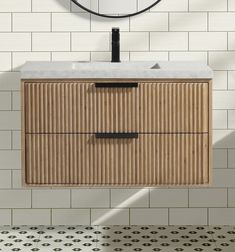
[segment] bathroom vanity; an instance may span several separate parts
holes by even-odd
[[[30,186],[145,186],[208,185],[211,181],[211,117],[212,111],[211,106],[212,70],[204,64],[192,62],[126,62],[120,63],[98,62],[28,62],[21,68],[22,120],[22,164],[24,184]]]

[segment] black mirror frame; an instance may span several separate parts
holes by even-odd
[[[134,13],[128,14],[117,16],[115,16],[103,14],[98,13],[87,8],[82,5],[75,0],[71,0],[71,1],[82,9],[94,15],[102,17],[111,18],[122,18],[131,17],[142,13],[150,9],[159,3],[162,0],[158,0],[149,6],[139,11]]]

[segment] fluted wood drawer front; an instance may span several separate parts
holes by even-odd
[[[27,134],[25,142],[25,182],[29,185],[118,185],[134,186],[143,185],[149,186],[162,185],[187,185],[208,184],[210,176],[210,168],[208,134],[139,134],[138,138],[128,139],[97,138],[92,134]]]
[[[155,133],[182,132],[186,133],[195,132],[208,132],[208,119],[209,115],[208,110],[209,83],[171,82],[138,83],[138,87],[134,88],[97,88],[94,83],[71,81],[44,81],[40,82],[26,82],[23,84],[25,129],[26,133],[82,133],[105,132],[130,132]]]

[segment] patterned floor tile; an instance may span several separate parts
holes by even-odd
[[[5,252],[12,251],[32,252],[35,251],[51,252],[60,251],[71,252],[75,251],[88,252],[102,251],[103,252],[116,252],[120,251],[127,252],[139,252],[137,251],[150,252],[158,251],[165,252],[176,252],[180,251],[189,252],[194,252],[198,251],[205,252],[213,252],[217,251],[228,252],[235,252],[235,227],[229,226],[139,226],[35,226],[19,226],[15,227],[3,226],[0,229],[0,250]]]

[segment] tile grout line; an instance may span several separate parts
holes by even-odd
[[[89,217],[90,225],[92,225],[92,215],[91,217],[92,213],[91,208],[89,210]]]
[[[207,206],[207,224],[209,227],[209,208]]]
[[[53,222],[52,217],[52,207],[50,210],[50,225],[52,225],[52,220]]]

